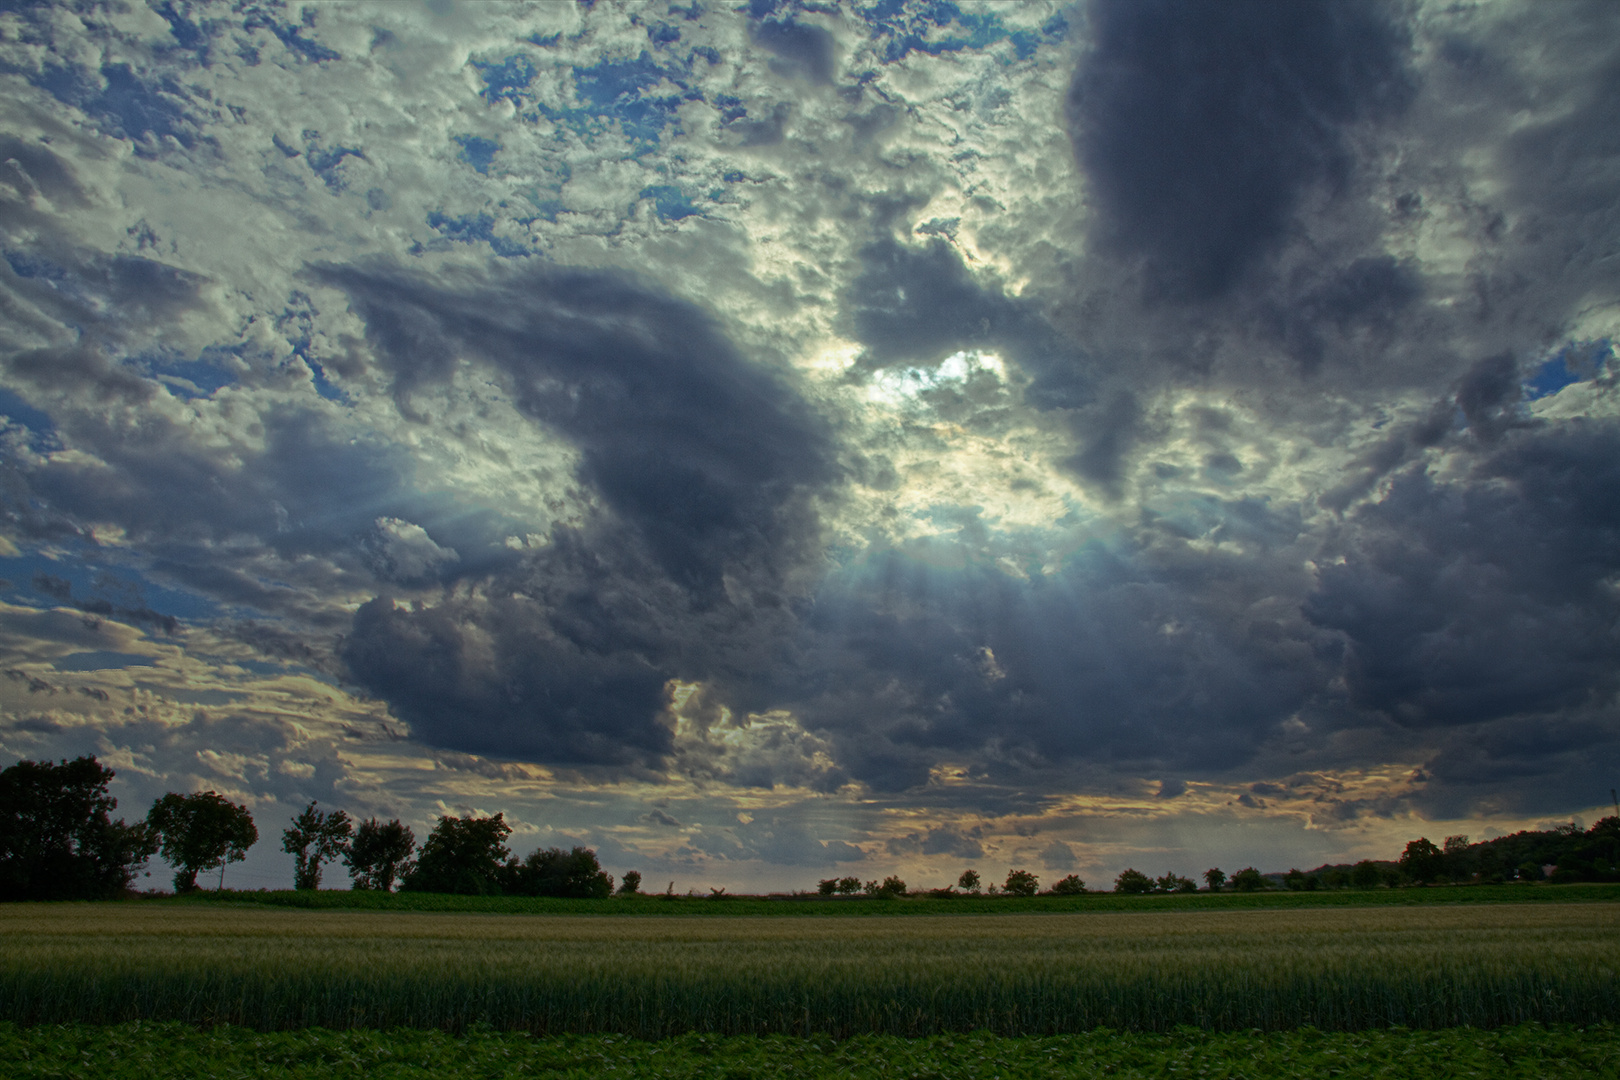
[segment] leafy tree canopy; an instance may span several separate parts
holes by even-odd
[[[441,817],[422,847],[415,866],[405,877],[402,888],[417,891],[479,895],[500,893],[506,872],[504,865],[511,853],[503,843],[512,830],[501,813],[490,817]]]
[[[535,850],[520,864],[514,862],[506,867],[505,886],[508,891],[522,895],[574,898],[598,898],[610,896],[612,889],[612,877],[601,870],[595,851],[577,845],[567,853],[557,848]]]
[[[1153,888],[1153,881],[1148,876],[1133,868],[1128,868],[1117,876],[1113,890],[1118,893],[1135,894],[1145,894],[1151,892]]]
[[[98,899],[115,897],[128,889],[135,874],[156,849],[147,828],[109,819],[118,802],[106,793],[114,774],[90,755],[58,763],[24,760],[0,772],[0,900]]]
[[[1061,896],[1082,895],[1085,891],[1085,886],[1083,881],[1078,875],[1070,874],[1055,883],[1051,889],[1052,894]]]
[[[322,874],[322,863],[337,858],[348,850],[352,827],[346,812],[338,810],[330,814],[317,810],[315,800],[293,820],[292,827],[283,831],[283,850],[295,857],[295,890],[313,890],[319,888]]]
[[[415,867],[409,860],[416,847],[414,832],[396,818],[384,824],[374,817],[360,823],[343,857],[350,873],[352,889],[390,892],[396,879],[408,875]]]
[[[170,792],[155,802],[147,817],[147,826],[159,839],[159,850],[165,860],[176,869],[174,883],[177,893],[197,890],[196,877],[199,871],[220,868],[222,882],[224,868],[228,863],[243,860],[247,851],[258,839],[257,831],[247,807],[231,803],[213,790],[185,795]]]

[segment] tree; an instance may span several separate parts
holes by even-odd
[[[348,851],[352,827],[346,812],[338,810],[328,814],[316,809],[316,802],[312,801],[293,821],[292,827],[283,831],[283,850],[295,857],[295,890],[315,890],[319,888],[322,875],[322,863],[339,857]]]
[[[506,870],[503,864],[510,854],[503,842],[512,830],[498,813],[492,817],[457,818],[442,815],[422,847],[415,866],[405,877],[402,890],[479,895],[499,893]]]
[[[1384,870],[1371,860],[1361,860],[1353,866],[1350,872],[1350,882],[1353,888],[1360,889],[1371,889],[1376,888],[1384,882]]]
[[[639,893],[642,876],[638,871],[630,870],[625,873],[618,891],[622,895],[635,895]]]
[[[612,877],[601,870],[595,851],[576,845],[568,853],[556,848],[535,850],[521,864],[513,863],[507,869],[507,884],[510,891],[523,895],[571,898],[603,898],[612,894]]]
[[[92,755],[58,763],[24,760],[0,772],[0,900],[101,899],[115,897],[127,890],[135,874],[156,849],[145,825],[111,821],[109,813],[118,803],[106,793],[114,772],[100,765]]]
[[[965,891],[976,894],[981,890],[981,879],[979,873],[973,869],[967,869],[960,876],[958,880],[958,887]]]
[[[1159,877],[1154,883],[1155,891],[1164,893],[1185,892],[1196,892],[1196,884],[1192,879],[1180,876],[1171,872]]]
[[[1234,874],[1231,880],[1232,885],[1237,891],[1244,892],[1262,891],[1267,888],[1267,882],[1262,873],[1252,866],[1243,869]]]
[[[1318,881],[1316,877],[1305,873],[1294,867],[1284,877],[1284,887],[1291,891],[1314,891],[1318,886]]]
[[[395,880],[409,874],[415,867],[410,858],[416,847],[414,832],[397,818],[384,824],[373,816],[358,826],[342,859],[349,868],[352,889],[391,892]]]
[[[1082,895],[1085,891],[1085,886],[1083,881],[1078,875],[1070,874],[1055,883],[1050,890],[1053,895],[1063,896]]]
[[[846,876],[837,880],[835,890],[839,895],[853,895],[863,889],[862,883],[858,877],[852,876]]]
[[[1443,873],[1444,863],[1442,850],[1425,837],[1421,837],[1408,843],[1399,859],[1400,870],[1410,879],[1421,884],[1426,884],[1433,881]]]
[[[1153,881],[1146,875],[1132,868],[1128,868],[1117,876],[1114,888],[1114,892],[1129,894],[1146,894],[1152,891]]]
[[[231,803],[213,790],[185,795],[169,792],[155,802],[147,817],[147,828],[159,838],[159,851],[165,861],[175,868],[174,884],[176,891],[182,893],[197,890],[197,872],[219,867],[222,890],[224,870],[227,863],[244,860],[247,851],[258,839],[257,831],[247,807]]]
[[[1026,870],[1011,870],[1007,876],[1002,886],[1003,892],[1009,895],[1020,896],[1034,896],[1038,889],[1038,878],[1032,873]]]
[[[1210,868],[1205,871],[1203,875],[1210,892],[1219,892],[1227,880],[1225,873],[1217,868]]]
[[[837,879],[821,879],[818,883],[818,894],[822,896],[832,896],[836,891],[839,883]]]

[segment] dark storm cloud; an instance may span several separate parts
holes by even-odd
[[[1313,623],[1343,633],[1347,645],[1343,669],[1352,703],[1412,727],[1452,726],[1597,707],[1620,689],[1613,658],[1620,643],[1612,582],[1620,564],[1620,432],[1612,422],[1586,421],[1509,435],[1476,462],[1466,478],[1445,483],[1416,465],[1397,475],[1385,498],[1362,506],[1351,517],[1344,562],[1326,566],[1303,611]]]
[[[555,527],[551,543],[482,595],[448,599],[438,607],[402,609],[381,598],[360,611],[342,654],[361,685],[383,697],[429,742],[475,752],[529,754],[543,760],[610,765],[659,762],[671,749],[665,685],[669,679],[724,675],[742,654],[768,645],[801,565],[818,552],[819,525],[811,500],[836,477],[828,435],[784,376],[745,359],[700,310],[613,274],[545,268],[501,276],[432,283],[392,272],[331,268],[325,278],[348,292],[409,416],[418,398],[452,378],[451,356],[473,359],[501,379],[521,413],[572,443],[581,454],[580,479],[607,507],[577,527]]]
[[[1021,582],[992,567],[937,570],[941,553],[887,554],[827,582],[806,619],[814,638],[795,673],[776,672],[804,723],[835,738],[839,760],[852,775],[882,791],[918,785],[943,752],[1009,772],[1072,761],[1200,774],[1240,765],[1307,698],[1322,673],[1315,651],[1319,634],[1285,611],[1263,616],[1261,600],[1285,583],[1266,579],[1263,564],[1212,561],[1182,567],[1138,551],[1128,559],[1096,551],[1076,558],[1060,572]]]
[[[1408,98],[1404,32],[1388,19],[1394,9],[1369,4],[1312,0],[1283,4],[1261,0],[1098,0],[1091,9],[1092,44],[1068,96],[1071,133],[1098,218],[1094,237],[1104,248],[1142,265],[1149,295],[1198,300],[1224,295],[1284,240],[1300,200],[1312,185],[1343,183],[1350,166],[1346,127],[1397,107]]]
[[[826,84],[832,81],[836,58],[836,44],[832,34],[820,27],[800,23],[792,19],[773,19],[756,22],[750,31],[753,42],[773,54],[771,69],[779,75],[801,78],[817,84]]]

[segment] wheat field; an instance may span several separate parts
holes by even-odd
[[[919,917],[904,919],[705,919],[350,912],[153,903],[13,905],[0,908],[0,1020],[36,1023],[174,1020],[260,1029],[416,1027],[459,1031],[476,1026],[544,1033],[622,1033],[650,1039],[694,1031],[722,1034],[929,1034],[982,1030],[1004,1035],[1045,1035],[1096,1029],[1166,1031],[1184,1024],[1211,1030],[1487,1027],[1527,1022],[1587,1024],[1620,1019],[1620,904],[1593,904]]]

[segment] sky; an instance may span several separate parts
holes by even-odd
[[[843,875],[939,887],[974,867],[990,882],[1017,868],[1105,887],[1128,865],[1154,875],[1392,858],[1417,835],[1485,837],[1605,814],[1620,767],[1620,4],[1600,3],[782,0],[535,4],[62,2],[0,6],[0,762],[97,755],[131,819],[165,791],[215,790],[251,808],[262,839],[227,885],[289,887],[279,831],[308,803],[430,828],[439,815],[504,813],[514,852],[584,843],[652,890],[790,891]]]

